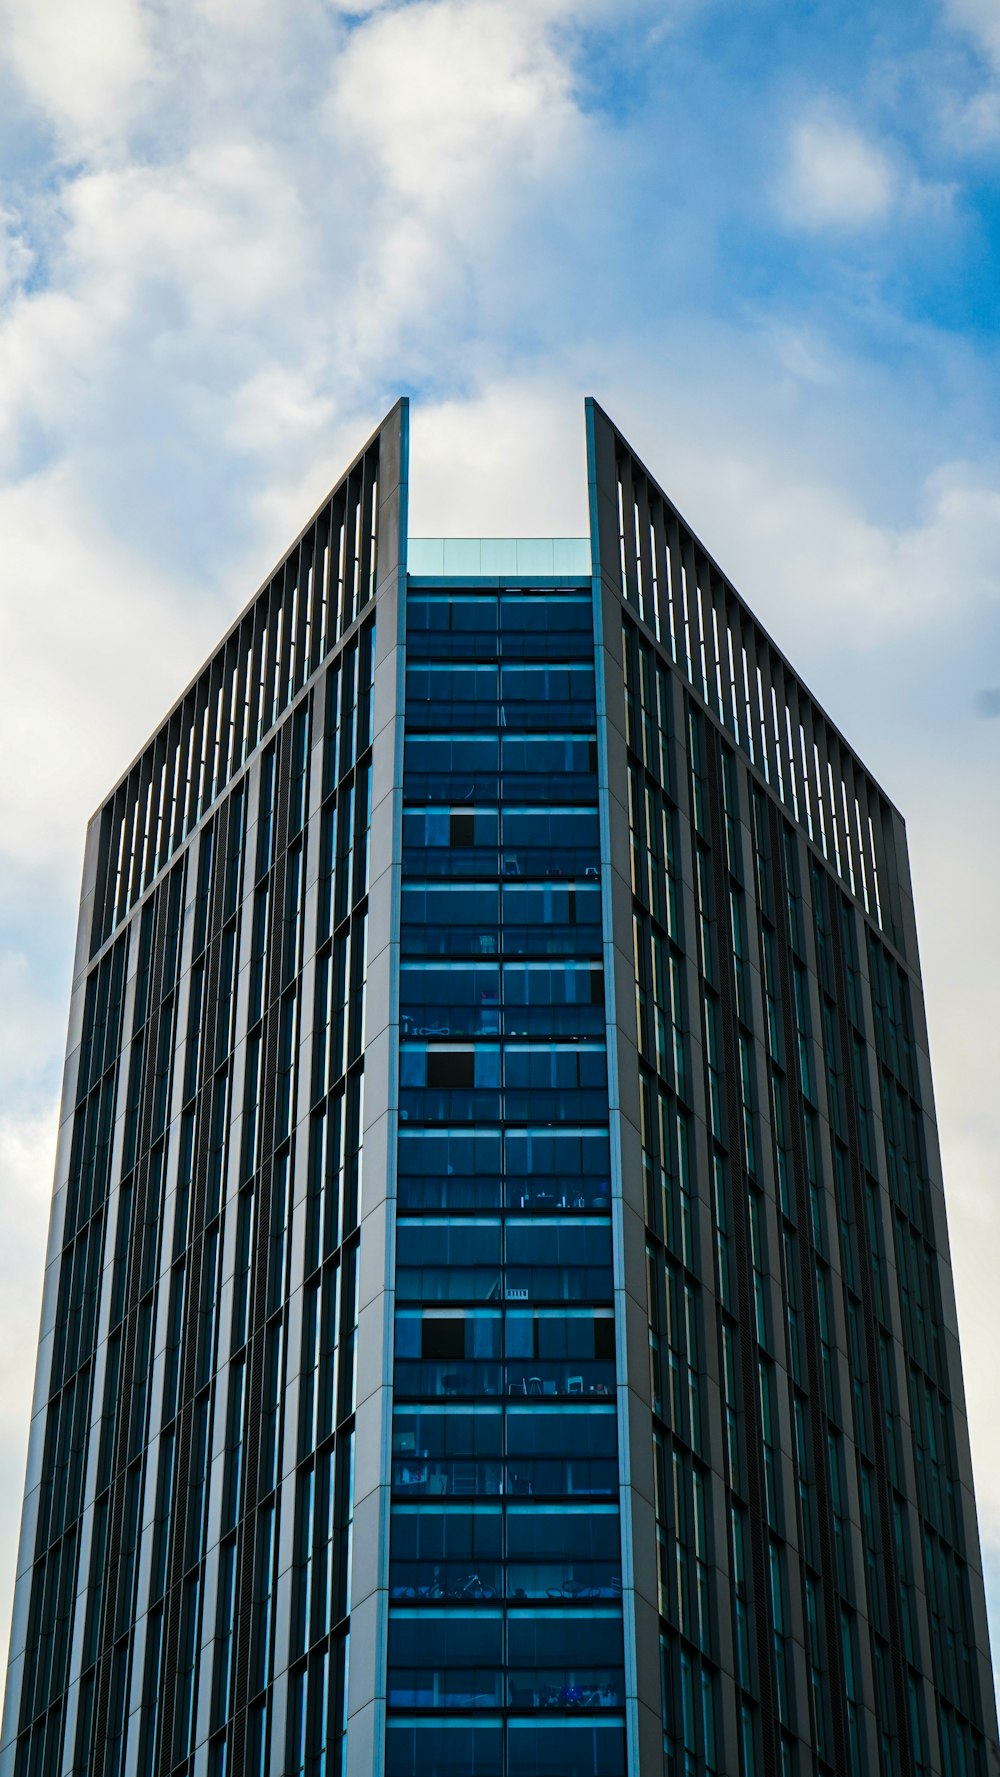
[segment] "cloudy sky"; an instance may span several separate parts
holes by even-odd
[[[398,392],[414,397],[413,530],[419,534],[584,531],[582,394],[605,404],[909,818],[982,1523],[1000,1647],[1000,1406],[995,1267],[1000,1248],[997,886],[1000,879],[1000,315],[1000,0],[333,0],[0,0],[0,1303],[0,1624],[9,1612],[83,832],[88,814]]]

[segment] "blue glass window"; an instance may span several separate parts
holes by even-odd
[[[386,1737],[386,1777],[503,1777],[503,1730],[500,1721],[478,1723],[460,1719],[413,1720],[397,1718],[389,1721]]]
[[[487,1602],[503,1593],[504,1518],[500,1505],[443,1504],[430,1500],[425,1505],[394,1505],[392,1519],[392,1561],[390,1575],[390,1595],[395,1599],[453,1599],[467,1602]]]
[[[400,1497],[501,1495],[503,1479],[503,1415],[499,1404],[478,1406],[456,1405],[401,1407],[394,1411],[392,1445],[392,1485],[394,1494]]]
[[[389,1627],[389,1704],[407,1708],[494,1708],[502,1701],[503,1619],[500,1610],[451,1611],[438,1613],[425,1609],[408,1611],[405,1607],[394,1611]]]
[[[616,1506],[590,1503],[585,1506],[511,1503],[505,1519],[509,1595],[513,1598],[537,1598],[557,1600],[621,1599],[621,1534]]]
[[[624,1777],[625,1767],[624,1731],[622,1725],[598,1720],[509,1722],[507,1777]]]
[[[410,594],[408,622],[400,994],[400,1092],[390,1595],[388,1768],[393,1777],[619,1771],[623,1695],[615,1346],[592,607],[590,589]],[[498,1710],[551,1711],[545,1738],[526,1720],[505,1736]]]

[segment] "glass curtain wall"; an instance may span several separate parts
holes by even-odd
[[[654,1430],[665,1768],[670,1777],[767,1777],[801,1772],[970,1777],[985,1770],[983,1719],[974,1677],[973,1605],[947,1367],[909,978],[870,924],[866,928],[875,1053],[865,1002],[861,917],[831,870],[820,863],[629,619],[624,622],[623,650]],[[697,1190],[696,1067],[703,1067],[709,1189]],[[689,809],[692,867],[685,920],[679,832]],[[941,1765],[928,1756],[928,1698],[937,1715]],[[728,1708],[739,1758],[726,1766],[721,1727]],[[901,1328],[908,1399],[901,1399],[893,1324]],[[921,1650],[917,1599],[927,1597],[930,1648]],[[885,1141],[888,1191],[879,1176],[878,1109]],[[722,1387],[706,1388],[713,1346]]]
[[[262,755],[256,798],[244,773],[115,943],[92,972],[87,994],[26,1655],[16,1777],[64,1772],[113,1777],[124,1771],[264,1775],[286,1743],[275,1727],[277,1683],[290,1665],[286,1771],[298,1777],[340,1771],[344,1723],[354,1440],[358,1190],[362,1112],[374,632],[372,619],[296,704]],[[295,1149],[309,1135],[305,1235],[293,1251]],[[94,1424],[92,1532],[86,1540],[87,1430]],[[294,1488],[294,1547],[280,1546],[286,1489]],[[286,1436],[288,1377],[298,1376],[299,1425]],[[307,980],[316,978],[312,1037],[300,1042]],[[292,1566],[291,1619],[278,1608],[279,1577]],[[321,757],[323,773],[310,823],[310,772]],[[308,917],[307,883],[318,872],[315,924]]]
[[[624,1692],[608,1113],[597,792],[593,622],[590,589],[500,588],[410,591],[408,604],[400,994],[400,1082],[387,1754],[389,1777],[616,1777],[624,1771]]]

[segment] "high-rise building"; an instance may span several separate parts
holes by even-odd
[[[601,410],[587,403],[590,539],[408,541],[406,403],[398,404],[93,818],[87,848],[0,1767],[1,1777],[625,1777],[987,1777],[999,1757],[983,1587],[905,836],[901,818]]]

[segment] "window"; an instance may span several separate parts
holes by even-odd
[[[427,1315],[421,1322],[421,1336],[420,1353],[423,1358],[461,1359],[465,1354],[465,1322],[463,1317],[435,1318]]]
[[[596,750],[591,593],[458,598],[413,590],[404,751],[396,1291],[387,1769],[401,1777],[510,1777],[619,1772],[623,1755],[621,1577],[607,1084]],[[513,1711],[519,1735],[502,1727],[500,1709]]]
[[[476,1067],[475,1063],[476,1051],[470,1046],[462,1048],[432,1048],[427,1051],[426,1064],[426,1082],[429,1087],[472,1087],[475,1083]]]

